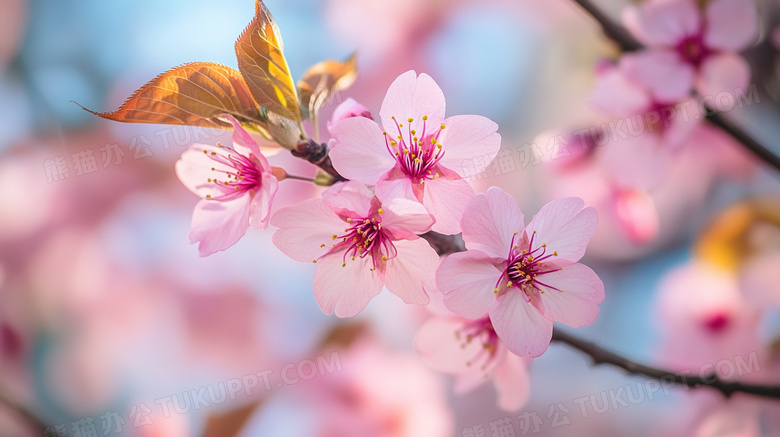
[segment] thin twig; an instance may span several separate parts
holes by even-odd
[[[721,380],[714,372],[707,376],[691,375],[649,366],[624,357],[606,349],[592,342],[584,340],[571,334],[565,332],[556,327],[553,333],[553,341],[565,344],[589,356],[595,365],[606,364],[618,367],[631,374],[645,376],[656,379],[670,381],[691,388],[709,387],[719,391],[727,398],[736,393],[742,393],[769,398],[780,399],[780,386],[755,385]]]
[[[22,418],[38,431],[40,435],[44,435],[44,433],[49,426],[46,422],[18,402],[12,399],[8,394],[1,390],[0,391],[0,404],[12,411]]]
[[[780,157],[758,141],[741,127],[725,118],[721,114],[705,105],[707,112],[705,118],[711,123],[730,135],[758,158],[776,169],[780,171]],[[592,16],[600,25],[605,35],[615,42],[623,51],[636,51],[643,48],[642,44],[627,32],[625,28],[615,22],[599,8],[589,0],[574,0],[578,5]]]

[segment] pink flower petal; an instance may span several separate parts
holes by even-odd
[[[519,290],[511,289],[505,294],[501,303],[489,311],[491,321],[497,334],[511,352],[520,356],[538,357],[546,351],[552,338],[553,321],[547,318],[531,303],[526,301]]]
[[[443,123],[446,127],[440,134],[439,141],[444,151],[444,155],[440,162],[441,165],[456,172],[461,176],[467,176],[464,170],[464,163],[476,157],[484,157],[480,161],[484,165],[476,168],[472,164],[469,170],[480,174],[498,154],[501,144],[501,138],[497,131],[498,125],[488,118],[476,115],[460,115],[447,118]]]
[[[687,37],[696,35],[701,29],[701,16],[697,6],[693,0],[676,0],[674,1],[648,1],[638,8],[634,7],[629,7],[624,10],[623,17],[623,23],[638,40],[648,47],[672,47]]]
[[[705,9],[707,24],[704,36],[704,42],[709,48],[722,50],[735,51],[743,50],[756,40],[758,29],[758,18],[754,0],[711,0]]]
[[[515,199],[497,187],[490,187],[485,194],[479,194],[469,203],[462,219],[462,235],[468,249],[474,249],[479,250],[495,258],[502,259],[506,258],[512,245],[512,238],[515,233],[520,233],[524,228],[524,217]],[[516,237],[521,239],[522,235]]]
[[[454,374],[469,373],[475,369],[467,364],[474,357],[483,349],[482,343],[474,341],[467,343],[463,340],[456,339],[456,332],[463,328],[464,320],[459,318],[433,317],[422,325],[416,335],[414,344],[424,363],[436,371]]]
[[[541,275],[537,279],[555,289],[542,287],[541,299],[544,305],[544,313],[553,320],[564,323],[573,327],[580,327],[588,325],[594,322],[599,312],[598,303],[603,302],[605,295],[603,283],[597,275],[588,267],[578,263],[565,266],[558,271]]]
[[[323,257],[318,261],[313,283],[314,296],[321,309],[328,315],[335,313],[338,318],[352,317],[364,310],[370,300],[381,292],[383,283],[378,270],[372,270],[371,257],[348,259],[344,262],[341,253],[335,253]]]
[[[435,274],[439,264],[439,257],[435,250],[431,248],[427,241],[423,239],[403,240],[395,241],[394,244],[398,252],[396,257],[388,259],[386,267],[385,280],[385,285],[390,292],[398,296],[407,304],[426,305],[431,301],[428,294],[436,291]]]
[[[272,241],[284,254],[297,261],[310,263],[318,259],[330,251],[334,242],[333,235],[341,235],[347,225],[320,199],[310,199],[297,206],[280,209],[271,218],[270,223],[280,228],[273,234]]]
[[[412,182],[406,175],[401,175],[397,178],[388,178],[384,177],[377,182],[375,189],[377,198],[384,203],[396,198],[401,198],[420,202],[419,201],[414,193]],[[391,176],[394,172],[390,172]]]
[[[500,366],[496,368],[494,376],[494,384],[499,396],[498,404],[501,409],[507,411],[517,411],[524,407],[527,403],[530,397],[530,378],[528,368],[530,359],[512,354],[507,354]]]
[[[251,197],[249,193],[245,194],[235,199],[226,202],[204,199],[197,204],[193,213],[191,231],[189,237],[191,243],[199,242],[199,256],[207,256],[216,252],[224,250],[232,246],[244,236],[249,226],[250,218],[250,203]]]
[[[668,163],[669,155],[662,142],[662,137],[649,133],[645,133],[638,136],[630,136],[625,139],[621,138],[602,146],[599,164],[603,167],[604,171],[610,182],[620,189],[643,189],[655,187],[659,182],[663,181],[664,171]]]
[[[702,63],[696,85],[696,89],[701,96],[708,96],[704,101],[712,106],[714,100],[715,106],[730,104],[718,103],[718,96],[724,93],[729,93],[731,105],[734,105],[735,96],[739,91],[746,92],[750,81],[750,67],[746,60],[737,54],[729,53],[721,53],[709,57]],[[730,102],[725,98],[723,102]]]
[[[436,274],[436,279],[439,290],[445,294],[445,305],[452,311],[468,319],[476,319],[484,316],[492,308],[498,304],[494,291],[495,285],[502,273],[494,264],[495,260],[485,253],[473,250],[452,254],[443,260]]]
[[[249,156],[250,153],[257,157],[260,162],[263,169],[269,168],[269,165],[266,159],[261,153],[258,145],[250,135],[231,114],[225,114],[223,115],[233,126],[234,130],[233,137],[234,149],[238,152],[245,156]]]
[[[433,218],[427,211],[423,205],[416,201],[400,198],[396,198],[391,201],[383,205],[382,227],[387,231],[391,233],[394,239],[417,239],[418,235],[429,231],[434,222]]]
[[[659,215],[652,198],[647,192],[639,190],[629,190],[616,193],[614,201],[615,213],[618,222],[631,241],[637,244],[646,244],[654,240],[658,234],[659,228]]]
[[[740,283],[740,287],[744,292],[745,298],[751,302],[763,307],[772,307],[776,308],[780,307],[780,293],[778,293],[778,284],[780,284],[780,251],[775,251],[755,256],[748,260],[745,264],[739,279]]]
[[[335,184],[322,193],[322,198],[326,205],[334,211],[338,216],[353,218],[367,218],[370,212],[374,195],[372,191],[362,183],[355,181],[349,181]]]
[[[669,149],[674,150],[678,150],[685,145],[701,122],[703,118],[697,101],[689,97],[677,107],[671,115],[667,125],[664,125],[663,138],[664,145]],[[665,108],[660,111],[665,111]]]
[[[558,251],[557,259],[576,262],[584,255],[587,245],[594,233],[598,222],[598,216],[596,210],[591,207],[583,209],[585,203],[579,198],[566,198],[555,200],[545,205],[536,215],[527,226],[525,231],[528,237],[535,231],[534,248],[542,244],[547,244],[547,251]]]
[[[270,209],[274,198],[278,189],[278,180],[271,173],[264,173],[262,177],[261,186],[253,195],[250,207],[250,226],[254,229],[267,229],[270,218]]]
[[[333,146],[330,155],[334,168],[346,178],[359,181],[369,185],[374,185],[382,176],[393,168],[396,162],[395,158],[389,153],[386,146],[382,129],[377,123],[369,119],[361,117],[354,117],[342,120],[335,124]]]
[[[606,72],[598,76],[595,87],[590,96],[590,101],[593,106],[611,115],[622,117],[642,112],[651,107],[652,102],[648,91],[639,86],[635,83],[627,78],[625,74],[618,68],[612,68],[611,71]]]
[[[216,149],[212,146],[195,144],[183,153],[175,165],[175,169],[177,176],[184,186],[187,187],[190,191],[204,199],[208,196],[216,197],[223,194],[223,190],[218,187],[215,183],[208,181],[217,175],[212,169],[227,171],[234,170],[209,158],[203,151],[211,152]]]
[[[423,204],[436,221],[432,228],[433,231],[445,234],[456,234],[460,232],[460,221],[467,205],[474,196],[474,192],[471,186],[464,179],[456,179],[452,180],[441,177],[440,178],[427,180],[424,185]]]
[[[443,92],[432,78],[424,73],[417,76],[415,71],[411,70],[402,74],[390,85],[380,110],[380,116],[386,131],[393,134],[397,133],[397,127],[392,117],[396,119],[398,123],[405,124],[409,118],[413,119],[422,127],[421,117],[427,116],[428,126],[438,127],[444,119],[445,111],[445,100]]]
[[[662,103],[675,103],[684,98],[689,94],[693,86],[695,71],[693,66],[685,61],[674,51],[659,49],[655,50],[648,50],[634,54],[624,55],[621,59],[620,68],[630,80],[649,89],[655,101]]]

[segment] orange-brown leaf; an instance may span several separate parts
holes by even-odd
[[[356,55],[354,54],[343,62],[332,60],[327,60],[314,65],[305,73],[303,77],[298,83],[299,94],[302,108],[306,109],[311,116],[316,114],[323,104],[336,92],[342,89],[345,89],[352,85],[357,77]]]
[[[288,65],[283,53],[283,44],[279,30],[270,13],[261,0],[256,0],[256,13],[254,18],[237,40],[235,46],[239,69],[247,83],[249,89],[259,105],[270,111],[296,122],[301,120],[301,116],[294,81],[290,73]]]
[[[265,132],[265,120],[239,72],[227,66],[211,63],[199,62],[185,64],[162,73],[139,89],[114,112],[103,113],[91,112],[103,118],[123,122],[167,124],[180,125],[195,125],[211,127],[228,128],[230,124],[216,117],[227,112],[241,122]]]

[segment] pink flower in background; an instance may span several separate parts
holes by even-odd
[[[349,118],[356,117],[364,117],[373,120],[373,116],[369,110],[364,106],[351,98],[349,98],[337,106],[332,115],[330,120],[327,125],[327,128],[332,137],[333,133],[333,127],[338,121]]]
[[[408,71],[397,78],[389,88],[380,111],[382,125],[363,117],[348,118],[335,123],[330,155],[335,168],[345,177],[369,185],[375,185],[377,197],[383,201],[395,198],[404,198],[421,202],[436,221],[432,230],[447,234],[460,233],[459,221],[467,204],[474,194],[473,189],[463,178],[465,174],[464,164],[476,157],[484,157],[483,165],[472,171],[481,172],[498,153],[501,139],[496,124],[487,118],[475,115],[453,116],[445,119],[445,99],[441,90],[430,76],[422,74],[418,77],[414,71]]]
[[[193,215],[190,242],[199,242],[199,252],[202,257],[231,247],[244,235],[249,227],[256,229],[265,229],[268,224],[271,204],[278,188],[278,181],[265,157],[261,154],[257,144],[232,116],[226,115],[234,127],[233,146],[225,146],[217,142],[216,146],[197,144],[190,147],[176,164],[176,174],[185,186],[203,199],[196,206]]]
[[[635,69],[641,54],[627,54],[622,56],[618,64],[613,66],[603,66],[597,77],[596,84],[589,101],[597,108],[614,117],[625,118],[624,126],[616,124],[614,129],[620,129],[623,135],[631,137],[645,136],[660,140],[662,144],[646,141],[647,146],[654,148],[658,152],[662,145],[667,145],[673,149],[682,146],[691,134],[701,117],[697,118],[698,109],[686,95],[669,97],[655,95],[653,88],[654,84],[645,76],[636,74]]]
[[[293,407],[296,417],[306,417],[310,411],[314,419],[311,431],[302,435],[322,437],[446,437],[455,435],[453,428],[453,414],[448,406],[446,392],[438,375],[426,368],[414,354],[389,349],[376,338],[360,338],[347,348],[339,351],[339,360],[344,370],[289,387],[297,397]]]
[[[449,309],[469,319],[479,319],[488,314],[496,332],[509,350],[518,355],[540,356],[547,349],[552,335],[553,321],[558,321],[578,328],[594,322],[599,312],[598,304],[604,300],[604,285],[591,269],[576,262],[584,255],[587,244],[595,231],[598,220],[595,208],[584,208],[584,202],[577,198],[558,199],[545,205],[526,227],[516,200],[496,187],[491,187],[486,194],[477,195],[468,207],[462,221],[463,235],[468,251],[454,254],[445,259],[437,273],[437,283],[441,291],[445,293],[445,303]]]
[[[456,375],[455,392],[460,394],[468,392],[492,378],[499,397],[498,406],[507,411],[515,411],[520,409],[527,403],[530,393],[530,384],[528,370],[531,358],[518,356],[510,353],[498,337],[489,318],[485,317],[472,321],[454,315],[446,317],[433,317],[421,326],[415,340],[415,347],[426,364],[435,370]]]
[[[758,307],[746,301],[739,288],[737,277],[734,273],[717,268],[704,261],[695,261],[673,270],[660,283],[656,311],[662,338],[659,354],[661,363],[676,369],[698,370],[701,366],[717,362],[722,359],[734,359],[738,356],[748,360],[751,353],[762,350],[758,329],[760,314]],[[735,375],[719,375],[723,377],[732,377]],[[724,369],[713,369],[720,372]]]
[[[273,236],[274,245],[294,260],[317,263],[313,287],[316,300],[324,312],[342,317],[351,317],[363,310],[371,299],[379,293],[384,285],[406,303],[424,305],[430,301],[427,293],[435,289],[435,273],[439,260],[435,251],[417,235],[429,231],[434,221],[421,204],[405,199],[396,199],[382,205],[369,189],[357,181],[337,184],[325,191],[321,199],[311,199],[296,207],[280,209],[272,218],[271,224],[280,228]]]
[[[637,77],[649,84],[655,97],[663,101],[679,100],[694,88],[702,95],[715,95],[721,92],[747,88],[750,74],[749,64],[736,53],[746,48],[756,39],[758,25],[755,5],[752,0],[711,0],[702,11],[695,0],[651,0],[638,7],[629,7],[624,11],[623,22],[633,35],[649,48],[632,59],[630,68],[632,76]]]

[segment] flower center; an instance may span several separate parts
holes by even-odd
[[[442,144],[438,142],[441,130],[445,128],[444,123],[432,133],[427,124],[428,116],[422,116],[422,128],[420,132],[412,128],[413,119],[409,117],[407,128],[394,117],[392,117],[397,129],[397,136],[393,136],[387,132],[383,132],[388,152],[395,157],[403,173],[412,180],[424,183],[425,179],[434,179],[440,176],[435,167],[444,155]]]
[[[348,218],[345,220],[352,225],[345,230],[343,235],[333,235],[332,239],[341,241],[333,245],[333,251],[344,250],[342,267],[346,266],[347,258],[351,258],[352,261],[361,258],[371,257],[372,263],[372,270],[376,270],[378,266],[385,261],[396,256],[397,251],[390,237],[381,227],[381,222],[375,218],[354,219]],[[381,207],[377,212],[382,213]],[[321,247],[325,247],[324,243]]]
[[[527,244],[515,245],[515,240],[518,235],[517,231],[513,236],[507,260],[507,266],[496,284],[495,293],[499,293],[499,286],[503,279],[507,278],[506,288],[516,287],[524,292],[524,298],[530,302],[530,293],[536,290],[543,294],[542,286],[561,292],[563,291],[540,281],[539,277],[562,269],[558,267],[550,266],[548,259],[559,256],[557,252],[548,253],[547,246],[544,242],[534,248],[536,231],[535,230]]]
[[[709,52],[709,49],[704,45],[702,37],[700,35],[688,36],[678,44],[676,48],[677,51],[682,58],[688,62],[698,67]]]
[[[220,152],[204,150],[204,153],[212,160],[230,168],[227,170],[220,168],[212,167],[211,170],[217,174],[214,178],[209,178],[207,182],[216,184],[222,190],[223,194],[215,197],[208,195],[205,198],[223,201],[231,200],[240,196],[249,190],[260,188],[262,181],[262,176],[261,171],[256,163],[251,159],[236,152],[233,148],[217,143]]]
[[[463,348],[475,341],[482,343],[482,349],[466,363],[469,367],[479,362],[484,361],[480,368],[484,372],[495,358],[499,340],[497,335],[489,318],[484,318],[467,322],[455,331],[455,337],[461,343],[459,347]]]

